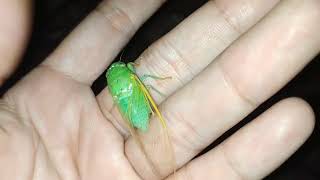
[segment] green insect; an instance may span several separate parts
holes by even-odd
[[[166,122],[156,104],[145,85],[140,81],[147,77],[158,78],[153,76],[147,75],[140,79],[136,74],[135,68],[133,63],[126,64],[122,62],[114,62],[109,68],[106,74],[107,81],[109,90],[112,96],[114,101],[123,117],[126,121],[130,132],[133,137],[137,142],[142,149],[142,150],[146,155],[145,149],[140,140],[137,134],[136,130],[140,130],[142,132],[148,131],[151,114],[155,114],[158,118],[161,124],[164,140],[165,138],[165,144],[169,152],[174,172],[175,172],[175,160],[173,150],[168,133]]]
[[[165,122],[162,116],[150,94],[147,89],[135,73],[135,69],[133,64],[131,63],[126,64],[122,62],[116,62],[111,65],[106,74],[108,86],[110,92],[119,109],[126,120],[128,120],[130,125],[144,132],[146,132],[148,128],[150,116],[151,113],[155,112],[159,117],[162,122],[164,127],[166,127]]]

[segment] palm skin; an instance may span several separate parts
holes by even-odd
[[[137,68],[137,74],[150,74],[171,76],[173,80],[162,83],[152,81],[151,84],[165,93],[167,97],[154,97],[168,121],[168,126],[171,132],[179,169],[175,177],[171,176],[172,170],[155,163],[164,179],[260,179],[266,176],[282,163],[303,144],[313,130],[314,116],[311,108],[302,99],[292,98],[281,101],[219,145],[200,157],[191,159],[227,130],[233,126],[283,86],[319,52],[320,40],[318,34],[319,0],[286,0],[246,1],[216,0],[210,1],[168,34],[148,48],[137,61],[142,65]],[[13,87],[2,97],[0,115],[0,169],[1,179],[46,179],[50,180],[103,179],[154,179],[153,174],[149,171],[130,135],[121,124],[121,119],[106,88],[96,97],[90,87],[93,82],[106,68],[137,29],[163,2],[159,0],[109,0],[102,3],[47,59]],[[142,140],[158,135],[151,130],[158,125],[152,118],[149,133],[143,135]],[[18,58],[24,43],[20,43],[18,49],[9,53]],[[1,61],[8,64],[3,72],[13,71],[12,61]],[[162,154],[149,152],[152,159],[162,159]],[[28,27],[21,27],[25,32]]]
[[[36,69],[15,88],[4,97],[11,105],[3,104],[2,114],[7,116],[1,118],[7,120],[9,124],[3,124],[4,133],[8,132],[8,136],[1,136],[9,141],[6,151],[14,153],[13,155],[4,154],[9,157],[6,161],[1,161],[4,179],[9,179],[14,174],[19,174],[20,178],[28,179],[34,175],[34,179],[77,179],[109,179],[112,177],[131,176],[137,178],[124,154],[124,139],[102,114],[95,97],[89,86],[74,81],[63,76],[51,69],[44,66]],[[21,168],[15,166],[18,164]]]

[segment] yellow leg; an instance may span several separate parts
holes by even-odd
[[[155,88],[154,86],[150,85],[146,85],[145,85],[147,89],[148,87],[148,90],[153,90],[154,91],[163,97],[166,97],[166,95],[160,91]]]
[[[172,79],[172,77],[171,76],[165,77],[161,77],[153,75],[146,74],[144,75],[143,75],[140,77],[141,81],[145,81],[148,77],[149,78],[157,80],[165,80]]]

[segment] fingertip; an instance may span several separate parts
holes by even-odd
[[[299,142],[298,144],[300,145],[310,136],[313,131],[315,124],[315,115],[313,110],[311,106],[304,100],[300,98],[296,97],[285,99],[281,101],[272,108],[277,111],[281,111],[281,115],[279,116],[278,127],[275,133],[277,133],[277,137],[279,141],[290,142],[293,138]]]
[[[311,134],[313,130],[315,122],[314,113],[310,105],[305,101],[300,98],[293,97],[285,99],[277,103],[250,123],[241,129],[227,140],[222,146],[229,158],[235,166],[238,172],[244,176],[254,179],[259,179],[264,177],[281,165],[284,162],[306,141]],[[252,171],[253,167],[256,171]]]

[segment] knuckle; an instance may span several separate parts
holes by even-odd
[[[145,63],[147,67],[148,71],[158,74],[165,74],[174,77],[173,79],[177,80],[177,83],[181,85],[185,84],[189,79],[189,77],[193,77],[194,72],[192,66],[187,62],[191,62],[188,59],[168,38],[164,37],[149,48],[148,48],[142,56],[146,59]]]
[[[238,163],[234,161],[226,151],[225,147],[222,144],[221,147],[217,150],[220,151],[221,155],[221,158],[222,156],[224,160],[227,165],[231,171],[230,170],[230,174],[233,174],[238,177],[239,180],[241,180],[252,179],[246,176],[248,175],[244,175],[246,174],[242,172],[240,167],[239,167]]]
[[[218,3],[218,2],[212,0],[209,2],[212,7],[217,10],[221,17],[226,23],[228,27],[238,34],[242,34],[244,30],[241,26],[239,22],[238,24],[238,19],[236,19],[232,17],[226,12],[225,8]]]
[[[172,139],[174,146],[178,149],[180,149],[185,152],[185,151],[192,154],[196,154],[200,152],[208,143],[204,140],[208,138],[203,137],[196,127],[192,122],[196,122],[198,121],[191,121],[189,120],[182,114],[177,111],[174,111],[166,109],[164,115],[169,121],[167,123],[174,122],[174,127],[175,131],[172,131]]]
[[[239,88],[239,85],[230,77],[228,73],[223,67],[220,63],[217,63],[218,68],[220,71],[222,75],[223,80],[227,87],[228,88],[235,94],[235,96],[239,97],[240,100],[246,104],[247,104],[253,109],[258,106],[259,102],[258,102],[253,98],[246,93],[243,92],[247,92],[242,89],[244,88]]]
[[[128,13],[119,6],[114,3],[108,3],[108,1],[103,1],[95,10],[98,14],[102,15],[105,20],[106,18],[108,25],[109,25],[116,31],[123,34],[132,34],[137,27],[136,26],[131,18]]]

